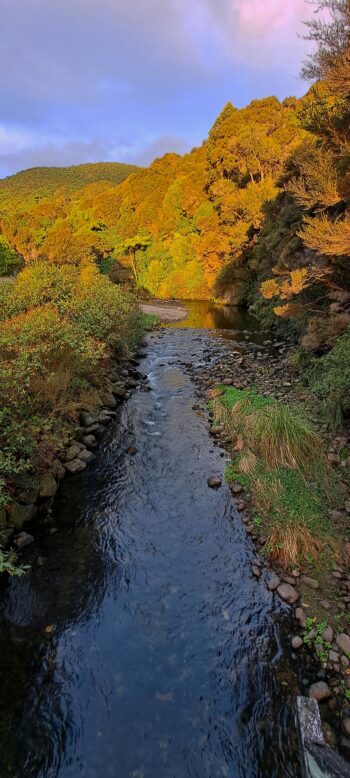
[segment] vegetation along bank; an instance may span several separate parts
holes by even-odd
[[[13,524],[19,529],[56,490],[60,476],[86,467],[103,426],[113,414],[120,393],[129,392],[119,381],[124,362],[136,347],[147,323],[135,304],[135,295],[216,300],[249,308],[269,335],[260,351],[248,344],[197,378],[210,393],[215,435],[224,437],[234,449],[227,473],[248,529],[278,570],[269,585],[294,607],[299,626],[294,638],[293,650],[313,644],[325,672],[332,671],[328,683],[321,677],[313,694],[342,719],[345,739],[350,739],[349,536],[350,447],[348,429],[350,399],[350,0],[316,1],[315,6],[330,10],[329,25],[312,20],[308,31],[317,46],[303,73],[315,83],[303,98],[255,100],[242,110],[227,103],[202,146],[185,155],[168,154],[145,169],[111,164],[28,170],[0,182],[0,405],[0,512],[4,542]],[[17,570],[5,549],[0,556],[1,569]]]

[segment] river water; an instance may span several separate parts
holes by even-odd
[[[210,332],[199,329],[200,312],[192,328],[169,328],[149,336],[149,349],[140,369],[148,374],[152,392],[135,391],[101,445],[95,466],[63,482],[53,509],[58,532],[44,526],[26,555],[33,568],[27,576],[7,582],[1,598],[0,657],[0,775],[18,778],[219,778],[270,778],[299,777],[292,707],[297,687],[283,638],[285,610],[268,591],[263,578],[257,581],[250,571],[255,555],[227,487],[208,489],[207,477],[224,473],[226,456],[210,439],[205,408],[183,366],[183,361],[201,361]],[[224,323],[233,333],[248,323],[233,316]],[[217,320],[208,325],[209,310],[203,325],[217,327]]]

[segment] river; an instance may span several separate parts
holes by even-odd
[[[15,778],[176,778],[299,778],[292,704],[297,688],[284,638],[285,607],[275,601],[262,578],[256,581],[250,569],[256,555],[226,486],[209,490],[207,477],[224,474],[226,455],[210,438],[205,407],[183,366],[184,360],[201,361],[210,331],[197,328],[223,326],[239,339],[247,321],[213,311],[193,306],[191,327],[176,326],[151,334],[146,358],[141,361],[141,370],[148,375],[152,392],[135,391],[101,445],[96,463],[82,474],[64,480],[54,504],[54,516],[58,532],[49,524],[37,533],[35,547],[29,547],[25,557],[33,566],[27,576],[7,582],[1,597],[0,775]]]

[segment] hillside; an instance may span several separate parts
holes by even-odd
[[[87,184],[102,180],[115,184],[119,183],[132,173],[140,169],[136,166],[117,162],[98,162],[65,167],[35,167],[19,172],[0,181],[0,206],[8,206],[12,199],[25,198],[33,196],[36,200],[53,195],[57,190],[61,188],[68,192],[73,192]]]

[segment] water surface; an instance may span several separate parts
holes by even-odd
[[[181,326],[150,335],[148,355],[140,367],[149,377],[152,392],[135,391],[103,443],[96,466],[64,482],[53,510],[59,531],[43,528],[34,549],[27,549],[33,572],[24,578],[10,581],[1,598],[0,654],[1,658],[0,748],[0,775],[16,778],[194,778],[290,778],[299,776],[292,708],[296,686],[283,645],[282,606],[276,605],[263,580],[256,580],[250,571],[255,555],[226,485],[216,491],[208,488],[207,477],[224,473],[226,457],[209,436],[207,415],[182,362],[202,359],[209,334]]]

